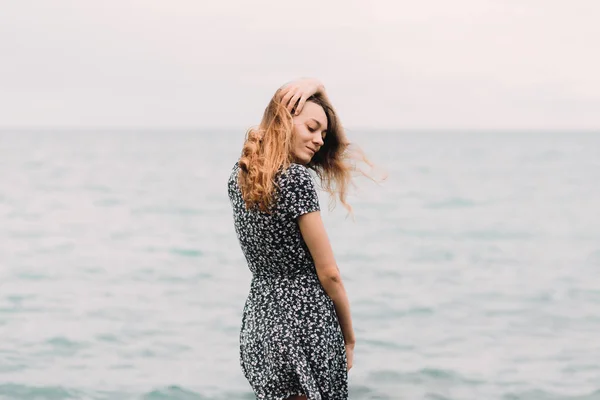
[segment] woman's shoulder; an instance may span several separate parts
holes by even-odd
[[[303,164],[293,163],[292,161],[288,167],[285,172],[285,174],[293,176],[311,176],[310,173],[310,169],[304,165]]]
[[[237,160],[233,166],[232,165],[228,179],[228,185],[230,188],[237,185],[237,179],[239,172],[239,163]]]
[[[285,188],[304,187],[314,187],[314,179],[310,172],[310,169],[304,165],[295,163],[291,163],[281,174],[279,180],[279,185]]]
[[[290,163],[288,167],[281,172],[281,177],[286,180],[294,180],[313,179],[310,173],[309,168],[304,165],[296,163]]]

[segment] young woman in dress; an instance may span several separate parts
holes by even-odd
[[[228,189],[236,234],[252,275],[249,293],[244,307],[240,335],[240,361],[243,372],[258,399],[279,400],[344,400],[348,398],[348,370],[352,368],[355,342],[349,303],[340,272],[321,218],[319,201],[311,170],[320,178],[321,186],[352,212],[345,200],[352,174],[356,169],[352,160],[368,161],[348,141],[323,85],[316,79],[300,79],[279,88],[269,103],[259,126],[248,131],[239,160],[235,163],[228,181]]]

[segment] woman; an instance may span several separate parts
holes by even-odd
[[[248,131],[240,159],[234,165],[228,184],[228,193],[232,205],[235,230],[252,275],[250,291],[244,307],[240,337],[240,361],[243,372],[258,399],[279,400],[340,400],[348,398],[347,371],[352,367],[355,341],[347,295],[321,218],[319,201],[310,170],[315,171],[330,194],[336,194],[347,209],[352,210],[344,200],[353,169],[351,162],[352,154],[337,116],[321,83],[313,79],[301,79],[285,86],[276,92],[266,109],[259,127]]]

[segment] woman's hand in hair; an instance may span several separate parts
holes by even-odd
[[[287,108],[290,113],[294,112],[294,115],[299,115],[301,112],[307,99],[317,93],[325,93],[324,85],[318,80],[314,78],[302,78],[286,84],[280,90],[280,96],[282,104]]]

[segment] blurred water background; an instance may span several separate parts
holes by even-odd
[[[568,132],[396,132],[349,130],[347,135],[363,147],[374,162],[387,169],[390,178],[380,186],[362,178],[349,200],[356,210],[354,222],[340,205],[329,213],[327,194],[320,193],[324,219],[350,297],[357,339],[354,370],[350,371],[350,399],[511,400],[600,399],[600,134]],[[238,364],[238,331],[250,276],[235,236],[225,183],[242,145],[244,131],[47,131],[2,131],[0,135],[0,399],[254,399]]]

